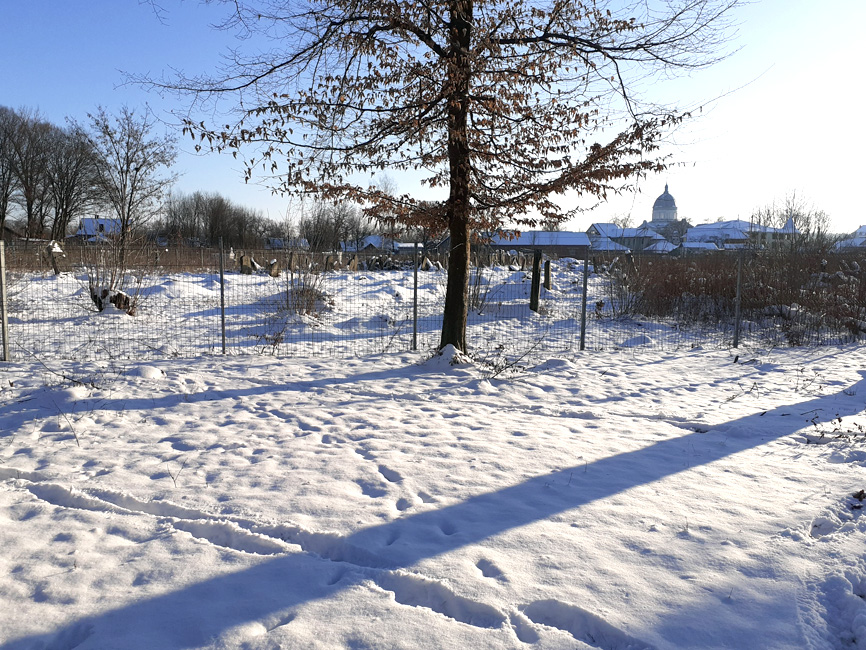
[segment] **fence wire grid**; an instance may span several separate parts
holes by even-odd
[[[79,360],[184,357],[212,354],[267,354],[283,357],[356,357],[379,353],[434,349],[439,345],[447,271],[426,259],[370,257],[343,262],[338,256],[307,257],[275,251],[262,251],[249,257],[267,261],[242,272],[238,256],[222,251],[224,272],[220,272],[220,250],[192,249],[183,254],[150,250],[130,259],[148,262],[126,270],[119,284],[131,303],[119,306],[106,302],[101,312],[93,298],[107,276],[105,251],[85,247],[66,254],[57,275],[39,249],[6,251],[6,308],[11,358],[41,357]],[[530,310],[532,271],[531,254],[515,256],[512,263],[473,267],[470,279],[467,336],[469,347],[479,358],[507,363],[602,350],[645,349],[670,351],[694,347],[729,348],[735,340],[735,299],[729,288],[704,294],[663,288],[673,275],[686,279],[695,264],[688,260],[643,260],[626,263],[619,259],[595,259],[588,266],[581,259],[550,259],[549,283],[542,280],[537,311]],[[757,308],[748,301],[769,281],[733,255],[718,260],[721,275],[734,278],[739,270],[743,287],[739,343],[745,346],[812,345],[841,344],[860,340],[861,331],[847,319],[837,321],[792,302]],[[590,272],[584,294],[584,272]],[[802,285],[794,293],[803,297]]]

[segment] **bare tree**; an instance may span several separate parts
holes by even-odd
[[[783,236],[792,250],[827,250],[837,239],[830,235],[830,219],[827,213],[817,208],[795,192],[789,192],[780,204],[774,202],[753,212],[751,220],[754,224],[777,229]]]
[[[633,223],[633,219],[631,214],[618,214],[611,218],[611,222],[621,229],[632,227]]]
[[[300,236],[307,241],[311,250],[321,252],[340,250],[342,244],[352,240],[361,230],[356,207],[343,202],[335,203],[315,202],[307,213],[300,218],[298,224],[298,231]]]
[[[223,0],[233,13],[223,26],[274,40],[273,50],[245,57],[234,51],[217,78],[179,78],[157,85],[191,93],[202,101],[233,92],[240,115],[233,125],[212,127],[190,120],[187,133],[219,150],[255,146],[260,154],[246,159],[248,178],[261,166],[279,191],[313,193],[325,198],[362,202],[373,217],[386,206],[404,222],[434,216],[416,211],[417,200],[357,183],[360,173],[424,171],[426,185],[447,188],[448,197],[437,217],[450,234],[450,260],[440,347],[450,344],[465,351],[470,249],[473,233],[500,229],[507,219],[527,226],[569,218],[556,199],[567,190],[600,198],[630,188],[629,179],[666,166],[657,149],[664,133],[684,117],[679,111],[640,104],[633,93],[640,80],[713,63],[727,27],[727,14],[739,0],[680,0],[623,3],[612,0],[402,0]]]
[[[16,187],[12,164],[12,152],[11,145],[15,127],[18,117],[13,110],[0,105],[0,239],[2,239],[13,193]]]
[[[62,240],[65,236],[70,223],[85,212],[97,198],[97,180],[95,155],[88,136],[80,126],[73,123],[67,128],[53,128],[46,163],[47,184],[54,214],[51,229],[51,239]]]
[[[170,135],[155,135],[156,120],[148,111],[139,117],[134,110],[124,107],[117,116],[110,116],[102,107],[89,116],[91,123],[91,144],[95,152],[98,184],[103,199],[119,222],[120,229],[115,263],[121,271],[126,268],[126,253],[134,231],[157,213],[162,197],[177,176],[166,173],[176,158],[175,140]]]
[[[15,182],[16,191],[12,197],[21,207],[24,212],[25,224],[25,238],[43,237],[48,209],[46,202],[48,194],[48,181],[47,172],[51,135],[53,126],[41,118],[38,112],[23,109],[16,112],[17,117],[13,120],[8,139],[9,161]]]

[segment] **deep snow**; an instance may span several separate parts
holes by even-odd
[[[261,356],[74,363],[23,361],[0,366],[0,649],[183,648],[866,648],[866,522],[859,509],[866,484],[865,350],[851,348],[760,350],[718,351],[598,353],[551,358],[533,367],[493,377],[486,366],[408,352],[349,360],[282,360]]]

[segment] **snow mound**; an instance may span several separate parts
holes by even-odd
[[[150,380],[159,380],[165,378],[165,373],[160,369],[150,365],[143,365],[141,366],[137,366],[129,370],[127,374],[130,376]]]
[[[574,368],[574,364],[565,359],[551,358],[535,366],[532,370],[536,372],[565,371],[570,370]]]
[[[465,354],[456,349],[453,345],[449,344],[443,348],[428,361],[427,365],[434,368],[439,367],[444,368],[462,365],[468,365],[472,363],[471,359]]]
[[[627,348],[632,348],[636,347],[654,345],[654,340],[645,334],[641,334],[627,339],[620,343],[620,347]]]

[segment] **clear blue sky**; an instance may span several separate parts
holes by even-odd
[[[738,11],[740,28],[731,46],[740,50],[715,67],[653,88],[654,99],[691,105],[720,97],[708,105],[699,119],[677,133],[669,149],[682,164],[643,182],[641,193],[614,200],[567,225],[583,231],[590,223],[629,213],[637,223],[651,216],[651,204],[668,182],[683,217],[697,223],[724,218],[748,218],[752,211],[795,192],[829,214],[835,231],[846,232],[866,223],[866,211],[861,200],[866,132],[862,126],[866,47],[861,31],[866,21],[866,0],[758,0]],[[166,14],[160,22],[149,5],[133,0],[0,0],[4,26],[0,46],[0,105],[38,109],[46,119],[61,125],[67,116],[85,122],[87,113],[101,104],[111,111],[124,104],[133,107],[151,106],[160,116],[184,107],[175,101],[124,83],[122,72],[160,74],[174,67],[189,73],[212,71],[226,47],[233,44],[231,35],[208,27],[222,16],[222,8],[202,6],[194,0],[160,0]],[[240,167],[230,156],[196,156],[187,151],[178,158],[179,191],[215,191],[279,220],[286,212],[288,201],[254,185],[244,185]],[[397,179],[399,190],[417,190],[411,183]]]

